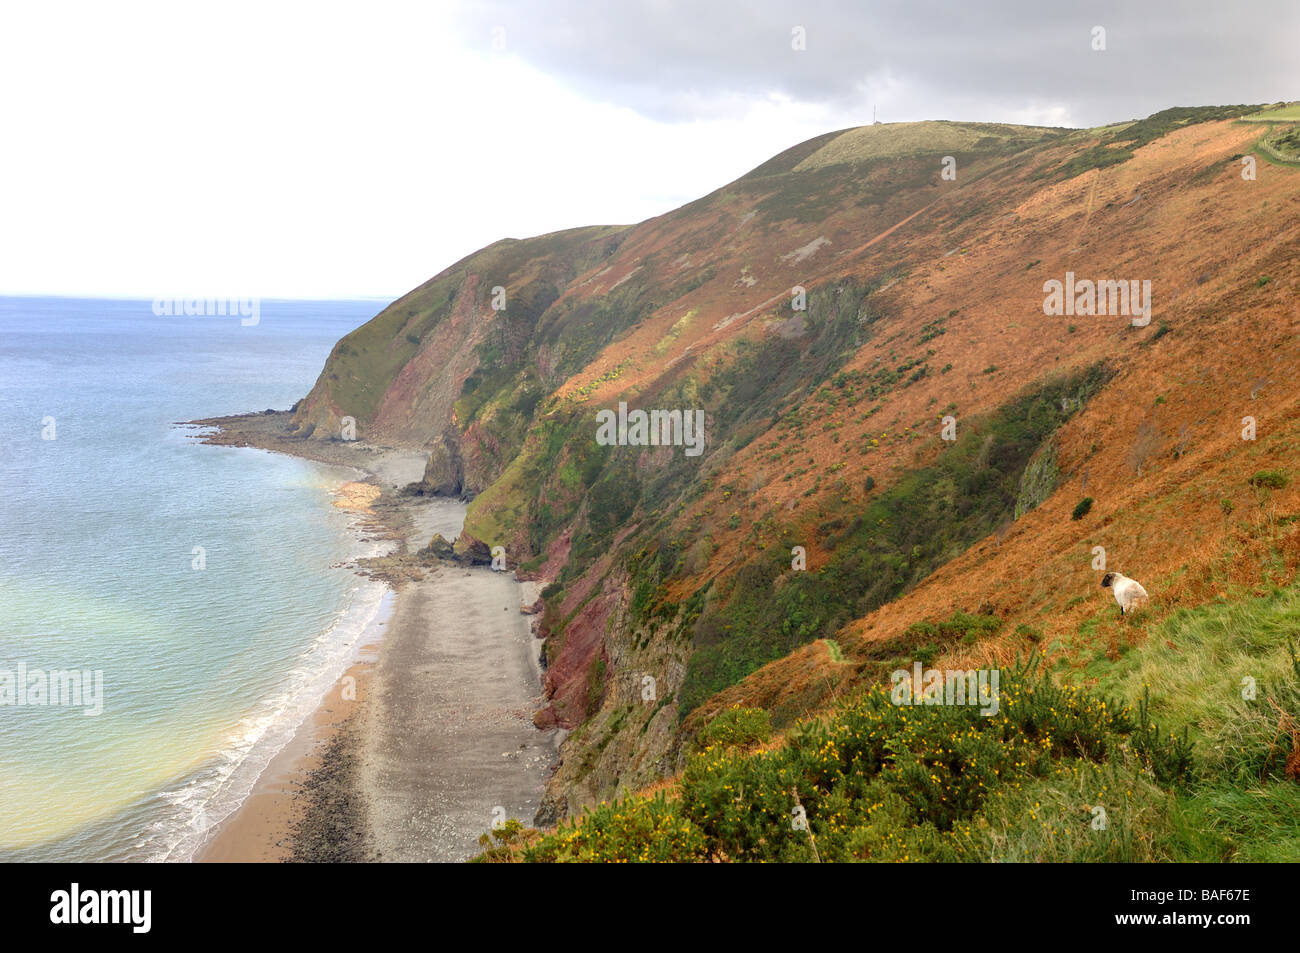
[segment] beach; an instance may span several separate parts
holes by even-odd
[[[285,435],[286,414],[261,414],[194,422],[215,429],[204,439],[221,445],[258,447],[358,469],[364,475],[337,488],[334,505],[359,512],[371,537],[395,542],[393,556],[360,561],[359,571],[384,580],[393,590],[364,638],[358,658],[266,768],[239,809],[215,827],[195,858],[205,862],[298,861],[464,861],[479,852],[478,837],[511,817],[531,825],[556,756],[556,731],[539,731],[531,722],[541,695],[540,645],[522,608],[537,600],[536,583],[521,583],[510,573],[440,560],[420,551],[437,532],[450,541],[460,533],[466,505],[458,500],[402,494],[402,488],[422,477],[424,454],[345,442],[308,442]]]

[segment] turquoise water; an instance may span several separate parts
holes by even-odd
[[[188,860],[207,830],[237,807],[258,773],[351,659],[363,630],[378,612],[383,589],[338,564],[376,548],[361,541],[345,512],[331,506],[331,490],[356,474],[262,451],[204,446],[176,421],[290,405],[309,390],[335,341],[379,310],[370,302],[262,302],[259,324],[245,327],[237,317],[157,317],[150,302],[0,298],[0,671],[71,669],[103,672],[102,714],[86,715],[93,705],[0,704],[0,859]]]

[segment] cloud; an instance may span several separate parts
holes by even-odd
[[[0,88],[19,92],[1,97],[0,212],[0,291],[194,296],[399,294],[491,241],[585,224],[640,221],[711,191],[805,138],[870,121],[873,104],[884,122],[936,118],[1087,126],[1142,116],[1167,106],[1300,99],[1288,73],[1299,12],[1270,1],[1247,7],[1147,0],[1130,11],[1108,0],[1063,14],[1030,4],[914,3],[628,0],[585,4],[570,0],[463,0],[463,6],[414,0],[385,0],[364,9],[307,1],[225,0],[219,11],[161,0],[136,0],[111,7],[95,0],[12,6],[0,31]],[[1093,25],[1108,29],[1105,52],[1090,49]],[[805,27],[807,50],[790,49],[793,27]],[[506,49],[492,50],[495,26]]]
[[[545,5],[525,0],[488,0],[464,5],[453,18],[461,40],[469,48],[504,41],[505,51],[574,86],[584,96],[629,107],[654,120],[674,122],[743,117],[755,102],[782,98],[821,105],[847,121],[869,121],[874,104],[888,120],[936,118],[1055,122],[1088,126],[1140,117],[1169,106],[1272,101],[1295,96],[1291,49],[1300,11],[1290,0],[1272,0],[1241,8],[1222,3],[1149,0],[1139,5],[1113,0],[1060,8],[1034,0],[1012,0],[994,5],[953,3],[724,0],[702,4],[685,0],[621,0],[617,3],[553,0]],[[1106,50],[1093,50],[1093,27],[1105,27]],[[792,49],[794,29],[803,29],[807,48]]]

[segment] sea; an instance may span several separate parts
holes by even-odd
[[[347,568],[352,559],[381,552],[382,543],[366,542],[354,515],[331,505],[334,490],[357,473],[274,453],[201,444],[185,420],[290,406],[310,390],[337,339],[378,313],[383,301],[260,301],[255,322],[239,315],[167,315],[151,301],[0,297],[0,861],[190,861],[213,828],[238,808],[261,772],[354,658],[385,604],[385,588]]]

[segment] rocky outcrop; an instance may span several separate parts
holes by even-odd
[[[439,559],[449,560],[455,558],[455,551],[452,543],[447,540],[439,533],[435,533],[432,539],[426,548],[429,555]]]
[[[454,549],[456,558],[474,565],[487,565],[491,563],[491,546],[463,530],[455,542]]]
[[[464,469],[460,449],[459,435],[454,431],[444,432],[442,440],[431,449],[423,478],[426,491],[434,495],[461,498],[464,494]]]
[[[1021,478],[1013,518],[1018,519],[1047,499],[1055,489],[1059,476],[1055,447],[1050,438],[1039,449],[1030,460]]]

